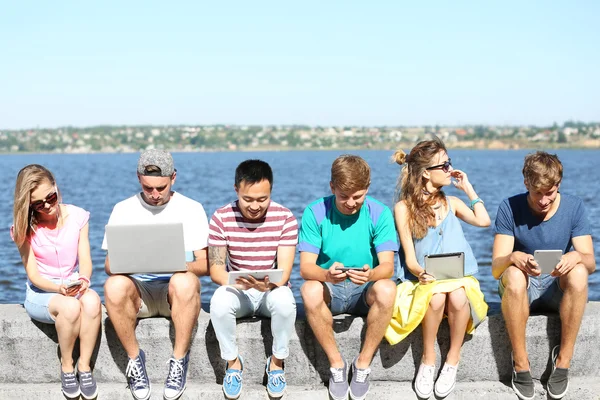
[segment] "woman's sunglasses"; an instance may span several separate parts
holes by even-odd
[[[452,166],[451,159],[448,159],[447,161],[442,164],[437,165],[426,168],[426,170],[438,169],[442,168],[440,169],[445,173],[447,173],[450,169]]]
[[[30,208],[36,212],[41,210],[45,207],[46,203],[50,205],[51,206],[55,205],[58,199],[58,195],[57,191],[54,191],[46,196],[46,198],[42,200],[38,200],[30,204]]]

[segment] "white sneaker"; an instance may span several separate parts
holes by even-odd
[[[429,366],[421,363],[415,381],[415,386],[414,384],[416,394],[421,398],[429,398],[433,392],[434,388],[434,376],[435,366]]]
[[[454,366],[445,363],[435,384],[435,395],[438,397],[444,397],[448,396],[455,386],[456,381],[456,377],[458,365]]]

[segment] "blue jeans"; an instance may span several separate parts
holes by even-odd
[[[331,301],[329,305],[332,315],[344,314],[344,313],[353,315],[362,316],[367,315],[370,308],[366,300],[367,292],[374,282],[368,282],[362,285],[358,285],[347,279],[345,281],[335,284],[328,282],[324,283],[328,290],[331,298]]]
[[[539,276],[528,276],[528,281],[527,292],[531,311],[535,312],[544,311],[559,311],[563,293],[562,289],[560,288],[559,279],[548,274],[543,274]],[[502,282],[502,276],[498,284],[498,289],[501,299],[504,293],[505,288]]]
[[[236,319],[251,316],[259,316],[271,318],[271,331],[273,336],[272,355],[279,359],[285,359],[289,354],[289,341],[294,330],[296,315],[296,304],[292,292],[288,287],[284,286],[265,292],[261,292],[255,289],[239,290],[230,286],[221,286],[216,290],[211,299],[210,306],[210,317],[220,347],[221,357],[225,360],[234,360],[239,354],[236,339]]]

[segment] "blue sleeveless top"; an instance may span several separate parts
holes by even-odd
[[[464,235],[460,221],[452,211],[452,207],[449,199],[446,199],[449,209],[448,213],[439,226],[435,227],[429,227],[426,236],[421,239],[414,239],[416,258],[420,266],[424,267],[425,263],[425,255],[445,253],[464,252],[465,258],[465,275],[472,275],[478,272],[478,265],[471,248]],[[406,265],[404,251],[399,251],[400,263],[398,270],[397,278],[402,281],[409,280],[414,281],[418,281],[418,277],[414,276],[410,271]]]

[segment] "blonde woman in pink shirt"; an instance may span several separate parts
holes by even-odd
[[[90,361],[99,331],[101,320],[101,305],[99,295],[89,288],[92,266],[88,233],[89,212],[73,205],[61,204],[61,198],[53,174],[46,168],[35,163],[22,168],[17,177],[14,199],[14,224],[11,230],[12,237],[19,250],[27,275],[25,308],[30,318],[43,323],[55,324],[60,348],[62,393],[69,398],[81,396],[85,399],[95,398],[98,393],[96,382],[91,372]],[[72,354],[76,338],[80,338],[80,353],[76,373]]]

